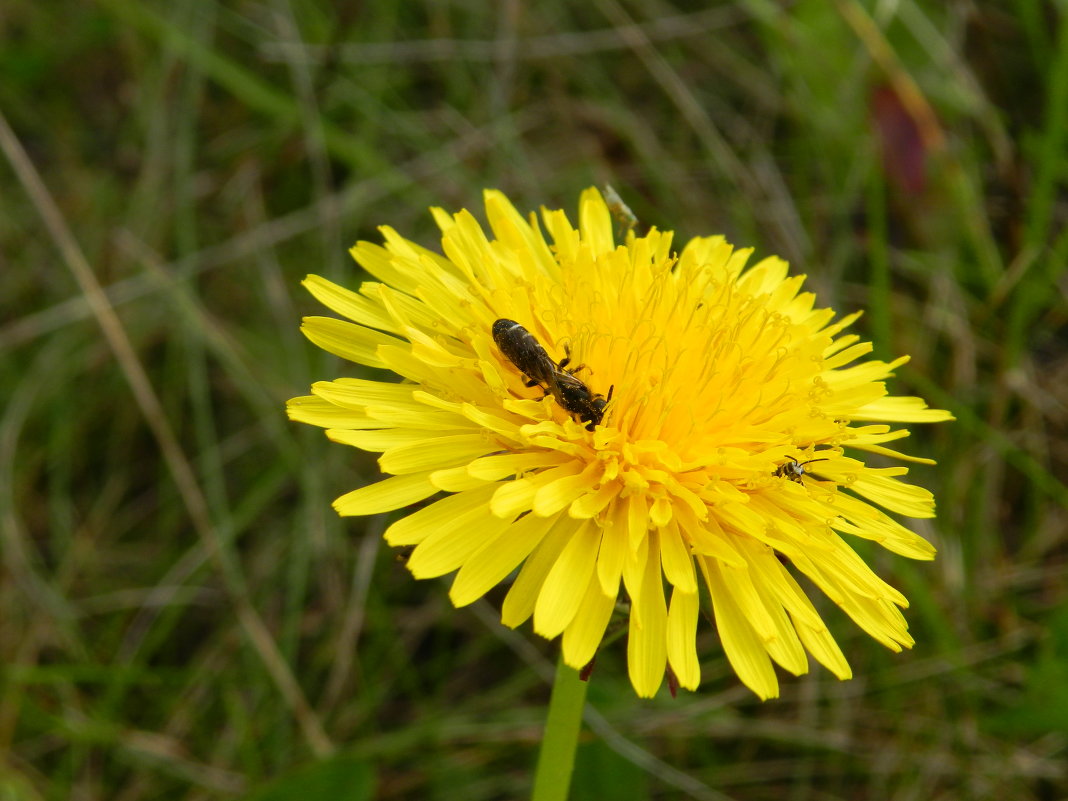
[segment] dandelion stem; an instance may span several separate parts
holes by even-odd
[[[576,747],[581,724],[587,684],[580,679],[578,671],[565,665],[562,656],[558,664],[537,765],[532,796],[532,801],[564,801],[568,797]]]

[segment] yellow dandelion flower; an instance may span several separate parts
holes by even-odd
[[[522,217],[500,191],[484,193],[491,238],[467,210],[452,216],[434,208],[444,256],[422,248],[384,226],[385,246],[361,242],[351,252],[373,279],[352,292],[313,274],[304,284],[318,300],[345,319],[307,317],[302,328],[313,343],[346,359],[399,374],[400,384],[345,377],[313,385],[311,395],[289,401],[290,418],[325,428],[329,439],[381,454],[379,466],[389,477],[336,499],[340,515],[366,515],[394,510],[447,493],[390,525],[384,537],[393,546],[414,546],[407,566],[418,579],[456,573],[449,594],[456,607],[470,603],[515,574],[503,604],[502,621],[513,628],[531,618],[538,635],[561,638],[564,662],[579,669],[592,660],[620,598],[629,602],[627,669],[639,696],[654,696],[668,669],[684,688],[695,689],[701,677],[695,636],[702,604],[711,612],[726,656],[742,681],[763,699],[779,694],[774,662],[794,675],[808,671],[808,653],[842,680],[851,675],[847,661],[796,578],[802,573],[870,635],[895,651],[912,644],[904,617],[905,597],[874,574],[849,545],[847,537],[870,539],[907,558],[932,559],[935,548],[878,508],[917,518],[934,516],[931,493],[902,481],[905,467],[875,468],[864,464],[865,452],[930,464],[886,447],[909,433],[887,423],[951,420],[918,398],[889,396],[884,382],[904,361],[862,361],[872,346],[841,332],[857,318],[818,308],[783,260],[771,256],[746,269],[751,250],[735,250],[720,237],[695,238],[675,253],[671,233],[654,230],[616,245],[610,209],[597,189],[582,193],[577,229],[560,210]]]

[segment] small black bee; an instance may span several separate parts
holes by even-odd
[[[592,431],[602,420],[614,387],[610,388],[607,398],[590,390],[575,374],[585,366],[569,368],[570,352],[556,365],[541,345],[530,332],[517,322],[503,318],[495,321],[492,327],[493,338],[503,355],[528,378],[527,386],[541,386],[547,394],[551,394],[560,406],[587,424],[587,429]]]
[[[555,374],[555,383],[550,389],[560,405],[569,412],[578,416],[581,421],[587,423],[586,428],[591,431],[602,421],[607,405],[612,397],[614,385],[610,387],[607,397],[594,393],[568,370],[558,370]],[[566,364],[566,358],[560,365]]]
[[[529,331],[517,322],[503,318],[495,321],[492,327],[492,337],[503,355],[529,379],[528,386],[542,385],[549,388],[553,383],[557,368],[542,346]]]
[[[778,477],[784,477],[796,482],[801,483],[803,477],[807,472],[803,466],[815,462],[829,460],[826,458],[811,459],[800,463],[796,458],[792,458],[778,467],[773,474]]]

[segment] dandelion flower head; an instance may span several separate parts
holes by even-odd
[[[809,654],[842,680],[851,676],[847,661],[796,577],[805,576],[874,639],[895,651],[913,644],[902,611],[908,600],[871,570],[849,544],[850,538],[865,538],[907,558],[932,559],[934,547],[885,513],[931,518],[935,505],[930,492],[901,480],[906,467],[869,467],[867,453],[929,464],[886,447],[909,433],[890,424],[947,420],[951,416],[914,397],[889,396],[884,382],[908,357],[889,362],[865,359],[872,345],[844,332],[859,314],[836,319],[775,256],[746,267],[751,251],[732,248],[721,236],[698,237],[675,250],[671,232],[626,233],[618,244],[609,206],[596,189],[581,194],[577,228],[559,209],[523,217],[499,191],[485,192],[489,236],[470,212],[432,211],[442,234],[442,255],[421,247],[383,226],[384,246],[361,241],[351,253],[372,278],[352,291],[312,274],[304,286],[340,318],[307,317],[302,329],[314,344],[353,362],[395,372],[399,384],[348,377],[313,384],[312,394],[289,401],[290,418],[322,427],[335,442],[378,453],[383,479],[343,495],[334,504],[340,515],[370,515],[426,503],[389,525],[384,537],[393,546],[414,546],[407,566],[418,579],[454,574],[449,595],[456,606],[468,605],[498,584],[508,583],[501,620],[513,628],[532,618],[534,631],[547,638],[560,637],[565,663],[580,669],[592,660],[616,608],[626,608],[629,678],[639,696],[654,696],[667,674],[688,690],[700,684],[697,631],[702,609],[714,623],[725,654],[740,679],[763,699],[779,694],[774,663],[796,676],[807,671]],[[554,366],[534,387],[530,368],[506,356],[492,332],[497,320],[516,322]],[[563,405],[553,374],[597,400],[598,415],[584,417]]]

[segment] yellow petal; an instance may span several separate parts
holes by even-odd
[[[500,531],[496,537],[487,540],[462,566],[456,576],[449,593],[453,604],[458,607],[464,606],[479,598],[507,577],[531,552],[547,534],[555,519],[527,515]]]
[[[914,641],[907,631],[907,625],[898,608],[883,599],[872,599],[853,595],[842,606],[843,610],[868,634],[893,652],[898,653],[904,648],[912,648]]]
[[[823,621],[809,599],[771,549],[759,542],[747,544],[740,540],[739,545],[744,551],[752,572],[759,575],[759,581],[774,598],[776,602],[787,610],[792,619],[812,629],[820,629],[825,628]]]
[[[774,627],[775,635],[765,643],[765,649],[775,662],[794,675],[800,675],[808,671],[808,661],[801,641],[792,621],[781,604],[776,601],[773,591],[761,582],[762,574],[756,571],[750,571],[749,575],[756,591],[761,598],[761,608],[768,617]],[[745,612],[747,604],[739,603],[739,607]],[[735,600],[740,597],[736,593]]]
[[[775,639],[778,633],[776,625],[769,612],[768,606],[754,585],[747,566],[741,569],[720,565],[719,575],[723,576],[723,583],[733,600],[733,605],[746,620],[754,632],[765,645]]]
[[[767,257],[748,269],[739,278],[737,284],[738,288],[755,295],[771,293],[777,289],[787,277],[788,265],[785,261],[777,257]]]
[[[699,559],[710,591],[716,624],[725,653],[732,667],[741,680],[762,700],[779,696],[779,686],[770,658],[750,624],[735,603],[727,587],[726,581],[718,564],[712,560]]]
[[[361,325],[400,334],[400,329],[388,315],[384,314],[381,306],[360,295],[317,275],[311,274],[301,283],[315,298],[333,311]]]
[[[379,245],[368,242],[360,242],[349,251],[355,260],[369,273],[383,282],[396,286],[410,286],[409,271],[404,269],[403,262],[399,259],[395,259],[389,251]],[[388,229],[382,228],[383,234]]]
[[[667,620],[667,653],[668,661],[681,687],[694,691],[700,682],[700,666],[696,646],[696,633],[699,609],[699,597],[697,593],[684,593],[677,586],[672,593]]]
[[[544,501],[551,501],[555,496],[555,484],[558,480],[574,476],[583,470],[583,464],[577,460],[568,460],[556,466],[530,474],[525,478],[510,483],[516,485],[514,488],[505,490],[506,483],[495,500],[495,513],[499,514],[496,505],[517,504],[516,513],[533,508],[536,513],[546,516],[554,515],[564,505],[553,505]],[[536,505],[537,493],[547,486],[550,486],[540,508]]]
[[[497,538],[509,525],[509,521],[487,515],[485,510],[486,496],[484,500],[452,518],[423,539],[415,548],[408,559],[407,566],[415,578],[432,578],[455,571],[486,542]],[[474,490],[452,497],[475,496],[482,490]]]
[[[616,603],[615,595],[609,596],[601,592],[599,581],[591,580],[588,584],[578,610],[571,622],[563,633],[562,644],[562,652],[565,663],[576,669],[582,669],[592,660],[603,637]]]
[[[484,194],[487,220],[498,240],[508,245],[512,251],[529,256],[533,262],[530,266],[530,271],[542,275],[554,275],[559,269],[551,250],[538,231],[526,222],[503,193],[488,189]]]
[[[650,698],[655,695],[664,677],[667,654],[667,613],[658,559],[646,559],[640,598],[632,601],[642,607],[638,610],[632,609],[628,637],[628,673],[638,697]]]
[[[950,412],[938,409],[930,409],[920,397],[888,396],[872,402],[850,414],[850,419],[855,420],[898,422],[941,422],[955,419]]]
[[[865,471],[850,485],[850,489],[892,511],[915,518],[927,518],[934,517],[934,497],[927,489],[904,483],[890,477],[874,474],[870,471]]]
[[[849,368],[841,368],[834,370],[826,370],[821,373],[821,379],[831,388],[837,390],[844,387],[871,384],[889,377],[895,369],[908,361],[909,357],[901,357],[889,363],[877,360],[867,361]]]
[[[418,544],[439,529],[452,526],[457,518],[474,511],[484,509],[496,485],[448,496],[412,513],[392,523],[387,529],[384,535],[387,542],[393,546]]]
[[[538,595],[534,613],[534,631],[547,639],[553,639],[564,630],[574,618],[594,570],[601,534],[600,528],[586,521],[573,535],[562,551],[546,578]]]
[[[794,556],[794,562],[803,573],[810,578],[853,620],[871,636],[889,649],[898,652],[904,647],[912,647],[913,641],[907,630],[907,624],[891,598],[856,591],[854,583],[843,579],[851,578],[848,574],[837,570],[837,565],[830,565],[826,568],[820,563],[809,560],[802,556]],[[875,585],[877,580],[868,583]]]
[[[425,408],[406,408],[395,404],[366,406],[365,410],[368,416],[381,422],[382,427],[407,427],[435,433],[457,429],[472,430],[472,425],[462,417],[453,413],[434,411]]]
[[[412,395],[414,388],[413,384],[382,382],[347,377],[329,381],[314,382],[311,389],[315,395],[338,405],[358,408],[373,405],[397,405],[407,408],[417,409],[421,406],[414,401]]]
[[[936,552],[934,546],[921,537],[869,504],[841,493],[836,496],[834,505],[846,520],[837,520],[831,524],[835,530],[875,541],[888,550],[915,559],[929,560],[934,558]]]
[[[580,524],[565,515],[559,514],[553,519],[553,526],[524,564],[506,597],[502,609],[502,624],[514,628],[520,625],[532,615],[542,586],[546,577],[558,558],[561,551],[574,535]]]
[[[448,492],[462,492],[480,487],[491,482],[471,477],[467,471],[466,464],[461,466],[433,471],[430,475],[430,482],[440,490]]]
[[[491,501],[490,508],[491,513],[498,517],[511,518],[530,510],[536,487],[535,483],[529,479],[518,479],[513,481],[500,482]]]
[[[737,552],[731,540],[727,538],[715,519],[711,518],[705,523],[686,530],[686,534],[690,538],[692,553],[717,559],[727,565],[740,568],[746,564],[742,555]]]
[[[627,514],[628,540],[631,551],[635,550],[639,545],[645,541],[648,528],[648,507],[643,496],[634,492],[627,500]]]
[[[382,428],[384,424],[367,416],[365,412],[338,406],[314,396],[303,396],[291,399],[287,403],[287,416],[292,420],[326,428]]]
[[[534,451],[530,452],[509,452],[481,457],[470,462],[467,469],[473,477],[495,481],[511,477],[518,477],[530,470],[556,466],[566,459],[563,455],[552,451]]]
[[[877,445],[869,445],[850,441],[848,447],[885,456],[897,460],[901,460],[919,464],[930,465],[936,464],[935,460],[929,458],[910,455],[903,452]]]
[[[368,515],[391,511],[428,498],[439,490],[429,481],[429,474],[424,472],[400,477],[391,477],[352,491],[341,496],[334,501],[333,506],[340,516]]]
[[[697,592],[696,576],[693,561],[693,557],[679,532],[677,525],[673,520],[670,524],[660,529],[660,555],[664,574],[670,584],[685,593],[692,594]]]
[[[583,240],[588,243],[595,255],[610,252],[613,248],[613,238],[611,214],[600,193],[596,188],[588,188],[581,193],[580,200],[580,229]]]
[[[625,520],[621,519],[620,509],[625,511],[624,504],[616,503],[614,509],[614,513],[603,525],[604,532],[602,537],[601,546],[597,561],[597,574],[602,593],[614,598],[618,595],[624,559],[628,549],[626,538]]]
[[[328,438],[335,442],[348,445],[369,451],[382,452],[401,445],[410,445],[427,441],[427,431],[406,428],[356,429],[335,429],[325,431]],[[459,430],[442,432],[443,435],[452,436],[469,433]]]
[[[872,351],[874,345],[866,342],[843,348],[844,341],[850,338],[844,338],[836,340],[834,345],[828,348],[824,353],[825,357],[822,364],[823,371],[829,371],[850,363]],[[856,341],[857,337],[852,337],[852,341]],[[833,352],[837,355],[828,355]]]
[[[481,434],[462,434],[451,436],[441,436],[392,447],[385,451],[379,459],[379,464],[384,473],[402,474],[447,468],[467,463],[471,459],[499,449],[499,445],[489,440]]]
[[[669,499],[661,495],[655,499],[649,510],[649,522],[654,526],[658,528],[662,528],[666,526],[672,518],[672,505]]]
[[[311,316],[304,318],[301,330],[310,341],[327,351],[350,361],[374,367],[382,367],[386,366],[378,355],[378,348],[384,345],[398,344],[400,340],[386,334],[352,323],[332,318]]]
[[[852,678],[852,672],[847,660],[828,629],[824,626],[816,629],[811,628],[799,622],[797,628],[798,635],[805,647],[817,661],[829,670],[840,680],[846,680]]]
[[[625,549],[622,570],[623,583],[631,600],[631,616],[640,626],[640,616],[642,612],[641,594],[650,553],[655,553],[655,548],[659,548],[657,530],[652,530],[647,537],[642,539],[637,549],[632,551],[630,547]],[[659,570],[659,560],[656,561]]]
[[[595,517],[612,501],[618,496],[621,488],[619,482],[609,482],[602,485],[592,492],[588,491],[581,495],[572,502],[569,509],[569,513],[572,517],[580,519]]]
[[[591,491],[595,473],[599,471],[599,466],[595,464],[575,475],[562,475],[544,483],[536,491],[532,507],[535,513],[544,516],[553,514],[567,507],[579,497]],[[559,468],[544,472],[544,476],[581,466],[576,462],[573,467]]]

